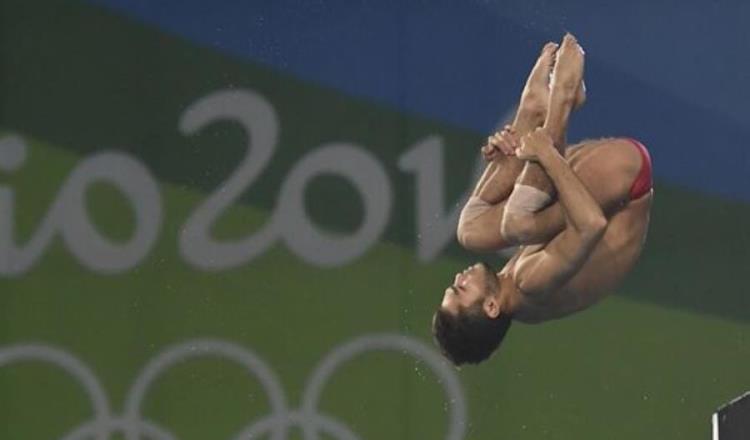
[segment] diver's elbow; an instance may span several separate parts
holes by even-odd
[[[602,215],[597,215],[599,216],[594,216],[586,222],[586,223],[581,229],[581,233],[586,239],[591,240],[597,240],[601,238],[604,234],[606,230],[608,223],[607,219]]]

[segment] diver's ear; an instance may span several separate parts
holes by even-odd
[[[486,297],[483,302],[483,309],[485,313],[489,318],[494,319],[498,317],[500,313],[500,310],[498,302],[495,298],[491,297]]]

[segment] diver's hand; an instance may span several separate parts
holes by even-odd
[[[522,138],[519,146],[515,151],[517,158],[527,161],[539,162],[539,156],[546,153],[550,150],[554,150],[554,145],[552,139],[542,127],[539,127]]]
[[[518,139],[514,130],[510,125],[506,125],[502,131],[496,133],[488,138],[486,145],[482,147],[482,155],[486,161],[493,161],[502,154],[508,156],[515,155],[515,151],[518,147]]]

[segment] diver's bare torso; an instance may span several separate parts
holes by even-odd
[[[546,295],[543,301],[519,291],[515,294],[520,298],[513,313],[515,319],[522,322],[535,323],[563,317],[591,306],[612,291],[632,269],[642,250],[648,227],[653,191],[635,200],[626,200],[605,210],[608,218],[608,225],[604,235],[580,270],[561,288]],[[612,181],[605,174],[612,171],[603,166],[583,166],[588,162],[595,160],[594,155],[599,153],[612,154],[603,150],[623,148],[623,140],[611,139],[591,142],[566,150],[566,156],[572,168],[584,184],[594,192],[597,187]],[[513,277],[517,260],[544,249],[548,244],[523,246],[508,262],[499,274],[505,277]],[[636,164],[640,164],[639,160],[632,160]],[[631,171],[637,174],[637,167]]]

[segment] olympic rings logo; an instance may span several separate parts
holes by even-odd
[[[169,347],[149,362],[137,377],[126,396],[124,415],[118,417],[112,414],[108,398],[96,375],[82,362],[65,351],[43,345],[18,345],[0,349],[0,367],[23,361],[40,361],[55,365],[77,380],[84,389],[94,409],[93,418],[61,437],[60,440],[107,440],[113,433],[122,432],[127,440],[176,440],[175,436],[166,429],[142,418],[141,405],[151,385],[167,370],[177,364],[201,357],[219,357],[238,363],[259,381],[269,398],[271,413],[246,425],[232,440],[256,439],[271,433],[270,440],[286,440],[291,427],[300,426],[305,440],[318,440],[320,431],[340,440],[359,440],[358,436],[348,427],[335,419],[318,411],[318,403],[323,390],[331,377],[341,365],[364,353],[371,351],[392,351],[410,355],[425,362],[436,375],[447,397],[449,412],[448,440],[460,440],[464,437],[467,419],[467,406],[462,387],[452,367],[431,348],[412,338],[397,334],[373,334],[354,339],[335,348],[316,367],[306,383],[299,410],[290,409],[283,388],[273,370],[255,353],[236,344],[216,339],[197,339]]]

